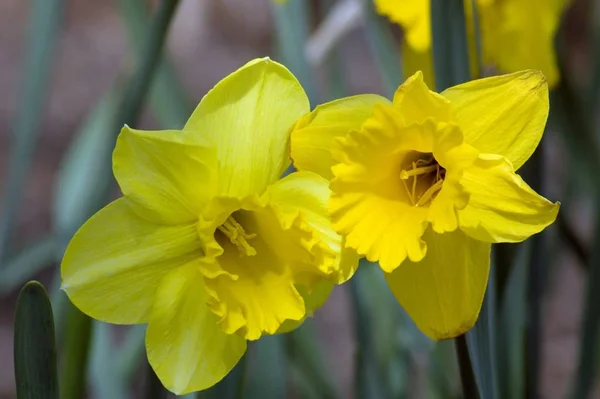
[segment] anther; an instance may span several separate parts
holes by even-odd
[[[229,216],[227,220],[220,226],[217,229],[229,238],[230,242],[236,246],[240,252],[240,256],[244,255],[251,256],[256,255],[256,250],[252,246],[248,244],[247,240],[254,238],[258,235],[254,234],[247,234],[244,230],[242,226],[232,217],[234,216]]]

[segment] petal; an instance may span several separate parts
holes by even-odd
[[[325,280],[320,280],[310,292],[302,287],[299,287],[299,291],[305,301],[306,311],[307,312],[305,318],[297,321],[293,320],[286,320],[277,331],[278,334],[290,332],[299,327],[305,321],[306,317],[311,317],[315,311],[319,309],[326,302],[334,288],[335,284]]]
[[[101,210],[85,223],[75,235],[67,247],[61,266],[62,286],[72,302],[83,312],[96,319],[116,324],[130,324],[147,322],[154,295],[160,281],[168,272],[193,259],[200,258],[201,254],[195,225],[165,226],[152,223],[140,218],[131,210],[127,199],[122,198],[113,202]]]
[[[404,40],[402,43],[402,55],[404,76],[407,78],[413,75],[419,71],[421,71],[423,75],[423,80],[428,87],[435,87],[435,78],[433,62],[433,53],[430,47],[423,51],[417,51]]]
[[[357,130],[370,115],[376,103],[390,104],[389,100],[377,95],[360,95],[341,99],[317,106],[315,110],[298,121],[291,135],[291,155],[295,167],[299,170],[305,170],[314,172],[329,180],[333,177],[331,167],[336,163],[334,154],[332,154],[333,142],[337,137],[343,137],[351,130]]]
[[[558,214],[559,204],[551,202],[539,195],[533,190],[518,176],[506,158],[494,155],[488,155],[482,154],[471,168],[466,169],[461,179],[461,184],[470,195],[469,204],[458,213],[460,228],[473,238],[488,242],[519,242],[541,231],[550,224],[554,222]]]
[[[264,333],[275,334],[285,320],[302,320],[305,316],[306,310],[303,298],[297,290],[294,271],[313,260],[310,249],[312,237],[309,232],[301,230],[298,218],[289,221],[290,225],[282,226],[275,213],[269,206],[251,211],[242,210],[235,212],[235,218],[248,234],[257,234],[248,241],[256,252],[253,256],[241,255],[237,248],[227,240],[217,236],[218,243],[222,248],[222,254],[215,259],[224,273],[205,279],[211,298],[210,307],[220,318],[221,327],[228,333],[237,333],[250,340],[256,340]]]
[[[168,389],[178,395],[209,388],[226,376],[246,351],[246,341],[241,337],[224,333],[218,325],[218,319],[205,304],[209,298],[204,288],[203,279],[195,262],[172,271],[164,277],[157,291],[146,336],[146,344],[148,359],[163,385]]]
[[[426,245],[420,238],[426,228],[428,209],[424,207],[416,207],[409,204],[399,178],[400,164],[406,151],[433,152],[433,127],[426,129],[421,125],[401,126],[402,118],[394,108],[379,105],[374,108],[373,117],[366,121],[361,131],[353,131],[340,143],[343,155],[343,162],[333,167],[334,178],[331,183],[332,195],[329,202],[329,208],[335,230],[346,237],[346,246],[353,248],[361,255],[365,255],[369,261],[379,262],[383,269],[390,272],[404,261],[407,256],[415,262],[425,257]]]
[[[537,146],[543,134],[549,110],[548,86],[544,77],[540,72],[530,70],[512,74],[476,80],[447,89],[442,94],[451,101],[455,119],[463,131],[465,141],[483,153],[499,154],[509,158],[517,171],[531,155]]]
[[[184,130],[198,131],[217,144],[219,164],[220,195],[241,198],[254,194],[261,195],[268,185],[278,179],[290,163],[288,154],[289,134],[295,122],[309,111],[308,99],[300,84],[291,72],[280,64],[265,58],[251,61],[219,82],[202,100],[186,124]]]
[[[424,81],[423,73],[419,71],[410,77],[399,87],[395,93],[393,103],[394,107],[402,114],[405,124],[423,123],[427,118],[432,118],[439,122],[447,122],[451,121],[451,106],[449,101],[444,97],[439,94],[432,91],[428,88]]]
[[[390,288],[397,299],[423,333],[435,340],[453,338],[466,332],[475,324],[481,307],[487,283],[490,263],[490,245],[470,238],[459,230],[451,233],[438,234],[428,229],[424,236],[427,246],[427,254],[421,262],[413,262],[407,260],[391,274],[385,274]]]
[[[418,51],[424,51],[431,46],[430,4],[430,1],[400,0],[375,0],[377,12],[388,17],[391,21],[400,25],[405,31],[407,42]]]
[[[119,135],[113,157],[113,170],[124,196],[134,205],[135,212],[148,220],[168,224],[193,223],[205,203],[216,191],[217,186],[216,163],[216,149],[197,133],[172,130],[164,131],[149,131],[135,130],[125,126]]]
[[[485,61],[493,64],[503,72],[513,72],[529,68],[541,70],[547,78],[551,88],[558,84],[559,76],[556,59],[554,38],[559,26],[562,14],[569,2],[568,0],[554,0],[550,1],[496,1],[486,5],[480,5],[479,10]]]
[[[276,207],[281,217],[285,214],[294,215],[300,212],[302,216],[301,220],[306,223],[306,228],[310,229],[314,238],[326,246],[326,250],[334,256],[330,259],[324,258],[322,264],[309,264],[307,268],[302,268],[301,273],[320,274],[338,283],[346,282],[354,273],[358,266],[358,256],[354,250],[344,247],[344,239],[334,231],[328,211],[328,203],[330,192],[327,180],[314,173],[301,171],[289,175],[272,185],[269,189],[266,196],[271,206]]]

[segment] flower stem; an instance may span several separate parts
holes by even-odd
[[[479,398],[478,390],[467,345],[465,334],[462,334],[455,339],[455,343],[461,378],[463,389],[464,398]]]

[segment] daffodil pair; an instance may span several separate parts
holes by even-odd
[[[348,280],[357,268],[359,254],[380,263],[393,292],[421,329],[433,339],[451,338],[469,329],[476,320],[487,284],[491,243],[521,241],[553,222],[559,207],[533,192],[515,172],[529,157],[541,139],[548,112],[547,84],[541,73],[529,71],[471,82],[437,94],[429,91],[419,72],[399,88],[392,102],[378,95],[361,95],[323,104],[310,113],[308,100],[298,81],[286,68],[265,58],[250,62],[218,83],[202,100],[182,130],[149,132],[123,127],[113,155],[113,170],[123,195],[93,216],[72,238],[62,262],[63,288],[76,306],[95,319],[118,324],[148,323],[146,345],[149,361],[165,387],[178,394],[205,389],[222,379],[245,353],[247,341],[293,329],[325,301],[334,284]],[[298,172],[281,177],[290,164],[290,153]]]
[[[279,179],[290,164],[289,151],[290,132],[295,122],[309,111],[308,99],[295,77],[283,66],[267,59],[258,59],[249,63],[220,82],[204,97],[182,130],[144,131],[124,127],[119,135],[113,157],[113,171],[124,196],[102,209],[81,227],[68,246],[62,264],[62,287],[76,306],[95,319],[117,324],[148,323],[146,345],[149,362],[166,388],[177,394],[206,389],[224,377],[245,353],[246,341],[294,328],[326,299],[334,284],[346,280],[357,266],[358,259],[355,253],[342,249],[342,238],[332,230],[327,213],[328,181],[312,172],[297,172]]]
[[[503,73],[509,73],[531,68],[541,70],[547,78],[551,87],[557,84],[559,79],[554,48],[554,37],[559,26],[561,17],[570,0],[474,0],[463,0],[467,19],[467,28],[472,45],[471,53],[475,51],[474,39],[475,31],[473,24],[473,3],[477,6],[482,42],[482,57],[485,64],[494,66]],[[431,53],[431,0],[374,0],[378,11],[403,28],[405,32],[405,65],[409,74],[421,68],[425,71],[426,81],[431,84],[433,77],[433,69]],[[476,54],[471,54],[474,59]]]

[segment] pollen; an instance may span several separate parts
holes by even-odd
[[[257,254],[256,250],[247,241],[255,238],[257,234],[247,234],[241,224],[236,221],[231,214],[224,223],[216,229],[228,238],[230,242],[236,246],[241,256],[253,256]]]
[[[428,206],[442,188],[446,171],[435,159],[431,153],[412,152],[405,158],[399,176],[410,204],[417,207]]]

